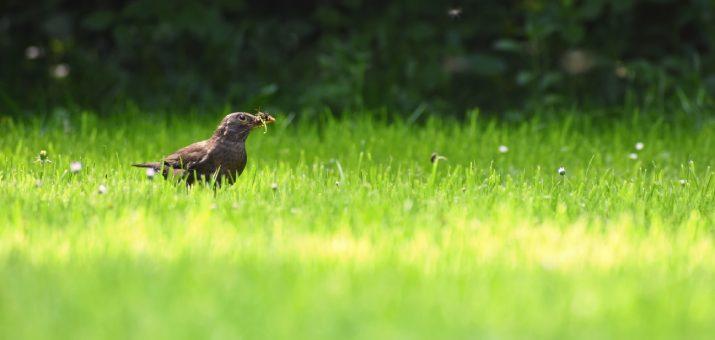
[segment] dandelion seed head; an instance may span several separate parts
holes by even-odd
[[[25,55],[28,60],[34,60],[38,58],[42,55],[42,49],[36,46],[28,46],[25,50]]]
[[[336,181],[335,183],[336,187],[340,187],[340,183],[341,185],[340,181]]]
[[[271,185],[271,189],[275,191],[279,190],[278,189],[278,183],[274,182]]]
[[[504,145],[500,145],[498,148],[498,151],[501,153],[506,153],[510,150],[509,149],[508,147]]]
[[[106,194],[108,190],[106,186],[104,184],[100,184],[102,185],[99,185],[98,189],[98,193],[101,194]]]
[[[641,142],[637,142],[635,145],[635,149],[639,151],[644,149],[644,143]]]
[[[679,184],[683,186],[687,184],[687,180],[685,179],[681,179],[677,182],[679,182]]]
[[[58,64],[52,67],[51,70],[51,76],[57,79],[60,79],[64,78],[68,76],[70,72],[70,68],[69,65],[62,63],[63,64]]]
[[[462,8],[458,7],[452,7],[454,8],[449,8],[447,11],[448,16],[453,19],[459,18],[461,16],[462,12]]]
[[[70,163],[70,170],[72,173],[76,173],[82,170],[82,163],[77,161],[75,161]]]
[[[638,155],[635,153],[631,153],[628,155],[628,159],[629,158],[633,160],[637,160],[638,159]]]

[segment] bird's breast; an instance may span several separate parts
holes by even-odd
[[[212,158],[215,164],[220,168],[222,173],[241,173],[245,167],[247,159],[247,156],[245,150],[245,145],[238,143],[218,143],[212,151]]]

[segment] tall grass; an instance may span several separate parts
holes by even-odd
[[[199,186],[189,189],[157,178],[149,181],[143,171],[127,166],[133,162],[155,160],[179,147],[208,136],[221,117],[142,116],[138,111],[101,119],[89,113],[34,120],[0,119],[0,338],[38,338],[482,338],[706,338],[715,333],[715,186],[712,169],[715,127],[711,120],[691,125],[687,117],[674,122],[640,117],[610,121],[563,115],[561,119],[541,118],[509,125],[472,116],[464,122],[430,119],[419,125],[403,121],[387,122],[368,118],[334,119],[325,117],[300,120],[278,115],[278,123],[265,134],[255,131],[248,141],[249,165],[236,185],[215,190]],[[51,163],[36,162],[39,150],[47,150]],[[447,158],[434,164],[429,161],[433,151]],[[78,173],[68,171],[73,160],[83,163]]]

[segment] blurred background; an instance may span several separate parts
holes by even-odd
[[[709,106],[715,91],[715,6],[712,0],[633,0],[407,1],[190,1],[156,0],[112,1],[0,0],[0,109],[3,113],[18,114],[60,106],[100,109],[128,104],[155,109],[223,107],[296,111],[304,109],[342,111],[386,110],[411,117],[425,111],[458,117],[474,107],[493,113],[526,111],[546,107],[578,107],[603,108],[628,106],[666,108],[670,105],[683,106],[685,102]]]

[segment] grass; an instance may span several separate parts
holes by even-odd
[[[132,112],[103,119],[88,113],[37,120],[0,119],[0,339],[53,338],[90,339],[165,338],[407,338],[710,338],[715,332],[715,182],[711,168],[715,147],[715,125],[711,120],[694,125],[686,118],[672,122],[644,117],[609,121],[583,118],[537,119],[512,125],[472,117],[463,122],[432,120],[420,125],[363,118],[291,120],[283,114],[266,135],[257,130],[248,140],[249,166],[236,185],[216,191],[199,186],[189,190],[158,179],[148,180],[143,171],[127,166],[132,162],[154,160],[181,146],[208,136],[220,117],[145,116]],[[35,160],[40,150],[47,150],[51,163],[43,165]],[[83,169],[74,174],[67,171],[71,161],[81,161]],[[448,159],[433,164],[428,160],[434,150]],[[562,165],[568,171],[562,177],[555,170]],[[633,149],[636,142],[644,143],[643,151]],[[499,153],[499,145],[508,146],[508,153]]]

